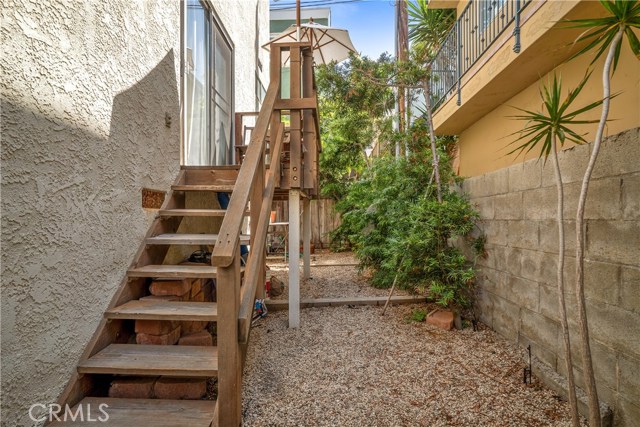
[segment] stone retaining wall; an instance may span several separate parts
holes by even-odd
[[[478,282],[480,290],[477,305],[482,321],[505,337],[525,347],[530,344],[534,355],[562,375],[566,376],[562,339],[558,313],[556,274],[558,237],[555,218],[557,202],[552,163],[534,160],[465,180],[462,187],[481,214],[480,226],[487,238],[487,257],[478,261]],[[608,138],[604,144],[593,177],[586,208],[586,238],[585,289],[594,363],[600,399],[613,408],[615,426],[640,425],[640,342],[640,129],[636,128]],[[584,145],[563,151],[559,156],[565,187],[566,264],[565,275],[570,326],[577,383],[583,388],[582,363],[579,354],[574,291],[575,263],[575,215],[580,184],[592,145]]]

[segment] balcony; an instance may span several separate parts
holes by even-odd
[[[438,108],[445,100],[457,93],[458,99],[456,104],[460,105],[460,83],[462,78],[493,44],[512,22],[516,21],[512,31],[514,39],[514,51],[518,52],[520,48],[520,28],[519,19],[522,11],[532,0],[482,0],[469,2],[460,15],[432,62],[431,99],[434,110]]]
[[[560,20],[598,16],[602,13],[597,2],[583,1],[505,0],[470,0],[459,15],[457,20],[432,62],[431,101],[434,112],[434,124],[436,133],[442,135],[459,134],[485,115],[536,81],[568,58],[574,51],[570,46],[580,32],[580,30],[558,29]]]

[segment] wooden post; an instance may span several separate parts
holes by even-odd
[[[239,146],[243,145],[243,117],[241,113],[235,113],[235,121],[234,125],[235,129],[235,139],[233,143],[234,147],[234,157],[235,155],[234,163],[238,165],[241,164],[241,152]]]
[[[308,280],[310,277],[310,255],[311,221],[311,215],[310,200],[307,196],[303,200],[303,252],[304,272],[303,276],[304,280]]]
[[[218,267],[216,283],[218,315],[217,324],[218,358],[218,426],[239,426],[241,422],[241,387],[242,383],[241,356],[241,351],[238,339],[238,319],[240,299],[240,254],[239,249],[229,267]]]
[[[289,199],[288,203],[289,207],[289,328],[297,328],[300,326],[300,282],[299,259],[300,233],[300,190],[293,189],[289,191]]]
[[[305,189],[315,190],[317,183],[315,179],[316,165],[318,156],[317,141],[315,133],[315,124],[312,110],[306,109],[303,113],[303,144],[305,148],[303,158],[304,161],[303,166],[303,185]],[[313,56],[310,48],[303,51],[303,65],[302,69],[303,89],[304,98],[310,98],[314,100],[316,95],[313,86]],[[309,193],[315,194],[315,191],[309,191]]]
[[[281,48],[275,45],[271,45],[270,70],[270,77],[271,81],[277,81],[281,83]],[[270,134],[269,145],[270,146],[269,151],[272,152],[272,147],[275,142],[271,139],[276,137],[273,135],[281,121],[281,111],[274,111],[272,114],[270,129],[271,130]],[[280,187],[280,177],[279,174],[276,178],[276,187]],[[277,94],[276,100],[281,99],[281,87],[280,87]],[[270,158],[271,165],[275,161],[280,161],[280,159],[276,159]]]
[[[262,206],[265,181],[264,152],[258,166],[256,176],[253,185],[250,202],[250,238],[251,252],[255,254],[254,260],[258,258],[257,255],[257,251],[264,251],[266,248],[259,248],[254,245],[258,223]],[[258,286],[256,290],[256,298],[264,299],[265,291],[265,267],[263,261],[260,271],[258,282]],[[275,138],[275,129],[272,132],[272,138]]]
[[[290,188],[301,188],[301,182],[303,178],[301,171],[301,154],[302,149],[301,144],[301,110],[297,109],[291,109],[290,115]],[[299,46],[295,46],[290,48],[290,95],[291,99],[299,99],[301,96],[301,50]]]

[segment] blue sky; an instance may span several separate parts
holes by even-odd
[[[332,5],[332,26],[349,30],[351,38],[356,49],[365,55],[375,59],[382,53],[386,51],[392,55],[394,54],[394,2],[387,0],[374,0]]]
[[[332,27],[347,29],[350,33],[351,38],[356,49],[364,55],[376,59],[385,51],[393,55],[394,51],[394,0],[365,0],[331,5]],[[293,3],[293,0],[280,0],[279,3]],[[304,7],[308,0],[301,0],[302,7]],[[278,2],[271,0],[271,4],[277,6]]]

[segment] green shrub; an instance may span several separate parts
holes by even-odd
[[[341,248],[352,248],[360,262],[362,268],[369,268],[373,271],[372,286],[384,288],[391,286],[395,277],[400,288],[410,289],[422,293],[427,292],[439,304],[446,307],[455,306],[466,308],[471,304],[472,287],[475,275],[473,269],[459,250],[449,244],[450,239],[469,234],[478,216],[465,197],[449,189],[443,189],[443,204],[437,203],[434,186],[430,179],[432,173],[430,150],[415,148],[409,159],[376,158],[371,167],[364,172],[360,180],[350,186],[345,197],[338,201],[336,208],[342,215],[342,224],[332,235],[333,243]],[[450,140],[441,140],[439,148],[443,182],[451,182],[456,179],[451,169],[447,149]]]

